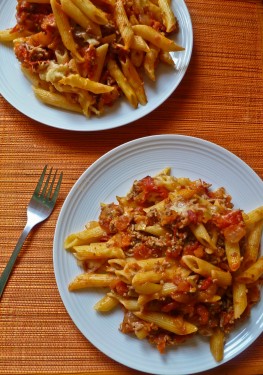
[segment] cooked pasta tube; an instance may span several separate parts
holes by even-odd
[[[1,30],[0,31],[0,42],[11,42],[18,38],[25,37],[31,35],[32,33],[26,30],[24,31],[13,31],[13,29],[9,28],[11,29]]]
[[[132,279],[134,275],[134,271],[131,269],[125,269],[125,268],[122,270],[117,270],[115,271],[115,275],[117,276],[123,281],[128,284],[132,284]]]
[[[81,77],[80,75],[76,74],[72,74],[68,76],[61,79],[60,79],[59,83],[65,85],[69,85],[72,87],[90,91],[96,94],[105,93],[113,91],[114,88],[110,86],[97,82],[91,80],[87,78]]]
[[[140,284],[135,286],[135,291],[139,294],[153,294],[158,292],[162,290],[162,286],[163,285],[150,282],[146,282],[142,284]]]
[[[147,329],[143,327],[143,328],[135,330],[135,334],[138,339],[140,340],[145,339],[148,334],[148,330]]]
[[[212,249],[215,249],[216,247],[206,229],[204,225],[205,224],[199,223],[197,224],[191,224],[190,227],[191,230],[199,242],[205,246],[206,247],[208,247]]]
[[[97,311],[102,312],[106,312],[110,311],[116,307],[119,303],[118,299],[115,298],[110,296],[107,294],[102,298],[94,305],[94,309]]]
[[[128,49],[131,47],[132,40],[134,35],[132,28],[127,16],[122,0],[116,0],[115,8],[114,9],[114,13],[117,26],[123,39],[125,48]]]
[[[246,243],[245,252],[243,258],[243,262],[246,266],[250,266],[253,263],[255,263],[258,257],[260,244],[262,235],[263,224],[263,220],[260,220],[253,225],[249,231],[247,235],[247,239]]]
[[[138,305],[141,307],[145,306],[148,303],[154,300],[158,300],[160,297],[159,293],[155,293],[153,294],[140,294],[138,298]]]
[[[116,81],[118,85],[121,89],[128,100],[134,108],[137,108],[138,104],[137,96],[120,69],[117,64],[113,59],[109,59],[107,66],[111,75]]]
[[[107,294],[109,295],[107,296],[113,297],[111,298],[116,298],[127,310],[132,311],[139,311],[140,309],[140,307],[138,303],[137,299],[127,298],[121,296],[115,293],[111,292]]]
[[[90,242],[95,242],[99,240],[101,237],[105,235],[105,233],[103,229],[98,225],[91,227],[79,232],[73,233],[68,236],[67,237],[64,242],[64,245],[65,249],[69,250],[73,250],[73,247],[76,246],[84,244],[86,245],[92,243]]]
[[[148,8],[150,13],[154,15],[155,19],[162,23],[164,23],[164,16],[162,8],[159,5],[158,7],[157,1],[155,5],[152,1],[147,1],[147,8]]]
[[[76,237],[86,242],[86,244],[90,242],[96,242],[96,240],[104,236],[105,235],[105,231],[102,229],[98,223],[94,222],[94,224],[92,225],[86,226],[86,229],[82,231],[76,233]]]
[[[68,235],[66,239],[64,241],[64,248],[67,250],[73,250],[73,247],[78,245],[82,244],[82,241],[78,238],[76,236],[73,232],[72,234]]]
[[[148,45],[144,40],[143,38],[137,35],[134,35],[132,40],[130,48],[141,51],[145,52],[149,52],[150,50],[149,46]]]
[[[185,49],[173,41],[167,38],[163,35],[150,26],[146,25],[133,25],[132,28],[135,34],[141,36],[142,38],[163,50],[168,52],[175,51],[182,51]]]
[[[117,280],[117,277],[113,275],[109,274],[99,274],[86,273],[78,275],[72,282],[71,281],[68,287],[69,291],[73,291],[86,288],[95,287],[105,287],[109,286],[112,282]]]
[[[93,77],[93,80],[98,82],[100,80],[102,71],[104,67],[105,62],[107,53],[108,52],[109,44],[107,43],[105,43],[100,46],[96,48],[96,67],[92,79]]]
[[[145,105],[147,102],[147,98],[145,93],[144,86],[143,82],[136,69],[129,58],[127,58],[124,60],[122,59],[120,60],[122,68],[123,73],[130,85],[133,89],[135,93],[140,104]]]
[[[234,314],[234,318],[236,319],[240,318],[240,317],[246,308],[247,306],[247,289],[245,284],[241,283],[235,281],[233,284],[233,294]]]
[[[144,51],[139,50],[131,49],[130,56],[131,60],[134,65],[134,66],[138,68],[142,66],[144,58]]]
[[[135,264],[136,264],[145,271],[151,270],[157,267],[161,267],[161,266],[169,264],[170,265],[174,265],[174,264],[178,265],[178,262],[172,261],[172,260],[168,262],[165,257],[160,257],[158,258],[151,258],[140,260],[136,260],[134,259],[130,265],[130,261],[127,265],[127,267],[129,267]]]
[[[81,107],[77,103],[71,102],[64,96],[61,94],[51,92],[40,88],[34,87],[33,86],[33,90],[37,98],[44,103],[52,106],[71,111],[75,112],[82,113]]]
[[[113,247],[109,246],[105,243],[101,242],[103,243],[92,243],[88,245],[84,245],[74,246],[73,249],[75,252],[74,254],[77,259],[82,260],[90,259],[107,258],[125,258],[125,256],[123,250],[119,247]]]
[[[127,259],[109,259],[108,262],[109,265],[113,267],[117,270],[121,268],[124,268],[127,263]]]
[[[166,27],[166,31],[168,32],[172,32],[176,27],[176,20],[173,12],[171,8],[170,3],[168,0],[158,0],[158,3],[161,10],[162,8],[162,14],[164,19],[164,23]]]
[[[222,287],[226,287],[231,285],[232,283],[232,276],[230,272],[225,271],[217,269],[212,269],[211,272],[211,276],[214,283]]]
[[[225,249],[228,262],[229,266],[231,271],[236,271],[239,269],[241,262],[240,247],[238,242],[236,243],[232,243],[226,240],[225,243]]]
[[[156,224],[151,226],[146,226],[144,230],[145,232],[153,235],[158,237],[163,236],[166,234],[167,234],[167,230],[163,227],[160,225]]]
[[[244,220],[247,227],[248,227],[255,224],[257,222],[262,220],[263,218],[263,206],[261,206],[243,215],[244,216]]]
[[[163,282],[171,280],[176,276],[183,277],[187,277],[190,273],[190,271],[182,267],[174,266],[172,266],[172,267],[161,270],[159,272],[155,270],[147,270],[149,271],[142,270],[138,271],[134,276],[132,280],[132,285],[135,286],[148,282],[156,283]]]
[[[69,0],[60,0],[63,11],[79,25],[83,27],[84,30],[88,30],[91,33],[96,36],[101,36],[101,32],[100,27],[97,23],[94,22],[88,17],[77,7],[73,1]]]
[[[134,316],[135,315],[141,319],[147,321],[151,323],[154,323],[161,328],[165,329],[168,331],[175,333],[179,335],[187,335],[193,333],[197,331],[197,327],[194,325],[186,321],[180,316],[171,316],[167,314],[158,313],[154,312],[144,312],[146,313],[138,312],[134,312]]]
[[[163,279],[164,275],[160,273],[156,273],[156,272],[151,270],[149,271],[141,271],[136,273],[132,280],[132,285],[135,286],[143,284],[147,282],[156,283],[160,282]]]
[[[192,271],[205,277],[207,277],[211,276],[212,269],[213,270],[220,271],[222,270],[218,267],[202,259],[196,257],[192,255],[184,255],[183,257],[182,255],[182,260]]]
[[[146,52],[144,60],[144,68],[145,72],[149,78],[153,81],[155,81],[156,77],[155,76],[155,68],[157,64],[157,61],[159,54],[160,49],[156,46],[152,44],[151,44],[148,52]]]
[[[107,14],[100,9],[95,6],[91,1],[87,0],[72,0],[75,5],[88,17],[95,23],[99,24],[100,25],[105,25],[108,23],[108,19]]]
[[[68,17],[64,12],[62,9],[61,5],[55,0],[50,0],[50,2],[55,19],[56,23],[58,29],[64,45],[68,50],[72,52],[73,55],[78,61],[83,62],[84,60],[82,56],[79,53],[77,49],[76,44],[72,35],[71,28]]]
[[[258,280],[263,274],[263,257],[260,257],[258,260],[247,269],[239,274],[236,278],[236,281],[247,284],[252,283]]]
[[[155,211],[161,212],[164,208],[167,201],[165,200],[163,200],[153,205],[146,208],[144,208],[144,210],[146,213],[152,210],[157,210]]]
[[[224,346],[224,342],[225,336],[221,329],[220,328],[216,328],[210,338],[210,349],[216,361],[219,362],[223,359]]]
[[[159,53],[159,57],[160,61],[164,63],[173,67],[175,66],[175,62],[169,53],[169,52],[160,51]]]

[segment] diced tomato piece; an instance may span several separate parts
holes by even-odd
[[[201,283],[199,285],[199,289],[202,290],[207,290],[213,282],[211,277],[209,277],[201,281]]]
[[[120,281],[117,282],[114,289],[115,289],[118,294],[122,296],[126,295],[128,291],[128,287],[127,284],[120,280]]]
[[[199,316],[199,323],[202,325],[207,325],[209,318],[209,312],[208,310],[204,305],[200,304],[196,307],[196,311]]]
[[[151,248],[148,247],[144,244],[140,244],[134,247],[134,257],[137,259],[147,259],[151,257],[152,257],[153,252]]]

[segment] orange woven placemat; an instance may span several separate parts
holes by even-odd
[[[238,155],[263,178],[263,140],[262,129],[263,121],[262,60],[263,42],[262,2],[258,0],[186,0],[194,27],[194,45],[192,59],[186,75],[178,88],[165,103],[148,116],[129,125],[117,129],[90,133],[75,133],[47,127],[25,117],[0,97],[0,273],[10,256],[26,220],[26,207],[40,172],[46,163],[64,171],[64,180],[56,208],[50,219],[44,223],[30,235],[24,246],[0,304],[0,374],[123,374],[140,374],[117,363],[101,353],[87,341],[73,324],[64,307],[57,289],[54,275],[52,257],[52,242],[57,218],[63,202],[74,183],[85,169],[99,157],[111,149],[135,138],[156,134],[176,133],[199,137],[217,143]],[[217,369],[206,372],[210,374],[263,374],[263,345],[259,338],[253,345],[237,358]]]

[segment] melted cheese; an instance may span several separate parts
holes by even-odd
[[[49,64],[49,65],[45,72],[41,73],[40,74],[40,78],[45,81],[50,82],[56,82],[65,77],[69,73],[69,69],[68,65],[57,64],[53,61],[52,60]]]

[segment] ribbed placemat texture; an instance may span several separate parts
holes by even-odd
[[[173,133],[195,136],[214,142],[226,148],[240,157],[263,178],[263,105],[262,66],[263,48],[262,39],[263,31],[262,2],[258,0],[243,1],[233,0],[186,0],[192,19],[194,34],[194,46],[190,66],[181,84],[168,100],[151,114],[132,124],[108,131],[87,133],[63,131],[40,124],[22,115],[0,96],[0,273],[7,262],[26,221],[26,207],[43,166],[47,164],[64,171],[64,178],[57,206],[51,217],[32,232],[24,245],[13,273],[0,303],[0,374],[99,374],[108,375],[119,374],[130,375],[139,373],[119,364],[102,354],[85,339],[72,322],[64,307],[57,289],[53,269],[52,248],[55,225],[62,204],[74,183],[90,164],[106,152],[127,141],[148,135]],[[209,371],[205,374],[263,374],[263,345],[261,338],[237,358],[217,369]]]

